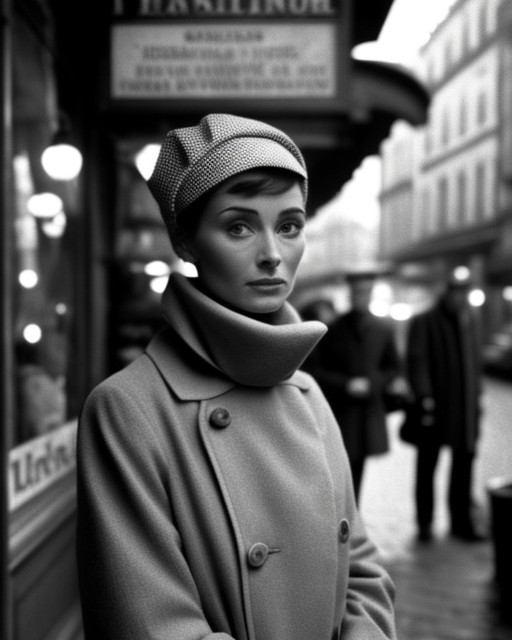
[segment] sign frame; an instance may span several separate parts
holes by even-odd
[[[293,16],[237,18],[224,16],[203,18],[179,17],[148,18],[114,17],[110,26],[110,43],[107,98],[106,103],[108,110],[118,112],[139,112],[191,114],[210,112],[253,113],[322,114],[334,114],[345,113],[349,108],[350,84],[350,29],[349,2],[343,0],[335,3],[336,7],[335,15],[331,17],[319,16]],[[149,32],[157,33],[168,27],[170,35],[182,35],[193,31],[199,36],[217,35],[222,29],[228,34],[263,32],[267,34],[290,34],[296,25],[298,32],[306,33],[308,29],[317,33],[332,33],[331,54],[332,68],[328,68],[330,95],[328,90],[318,97],[311,91],[306,90],[305,95],[273,95],[253,93],[249,95],[222,95],[212,91],[203,95],[159,96],[152,95],[124,96],[115,94],[114,85],[119,78],[119,70],[114,67],[115,58],[131,52],[114,49],[119,46],[120,34],[129,30],[140,35],[143,43]],[[220,55],[230,50],[225,47],[218,50]],[[250,49],[252,55],[257,55],[256,46]],[[288,56],[292,48],[288,39]],[[190,73],[185,67],[184,71],[190,78]],[[127,37],[122,45],[126,48]],[[281,49],[286,55],[286,46]]]

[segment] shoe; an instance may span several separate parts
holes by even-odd
[[[451,528],[451,536],[457,538],[466,542],[482,542],[487,540],[487,536],[477,531],[472,527],[465,528]]]
[[[432,540],[432,532],[430,527],[428,526],[423,526],[425,527],[420,527],[418,533],[418,540],[421,542],[428,542]]]

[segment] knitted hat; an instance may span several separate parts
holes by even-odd
[[[172,241],[175,237],[177,215],[210,189],[231,177],[246,170],[265,167],[288,169],[305,179],[302,187],[305,200],[307,196],[307,173],[305,163],[301,153],[293,141],[280,130],[260,121],[226,114],[211,114],[201,119],[199,125],[169,131],[163,143],[154,170],[147,184],[161,211]]]

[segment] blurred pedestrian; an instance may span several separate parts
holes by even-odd
[[[316,298],[310,301],[300,309],[300,315],[303,320],[318,320],[328,325],[337,315],[334,303],[330,298],[323,297],[321,298]]]
[[[173,638],[181,640],[318,640],[395,639],[392,582],[378,560],[355,503],[346,453],[333,415],[313,378],[297,369],[326,330],[320,322],[302,322],[287,300],[305,247],[307,175],[301,152],[286,134],[262,122],[224,114],[210,114],[197,125],[168,132],[148,186],[159,204],[177,255],[197,266],[197,279],[173,273],[162,297],[162,310],[168,326],[158,333],[141,356],[98,386],[88,398],[80,417],[78,436],[78,566],[86,640]]]
[[[441,448],[446,445],[451,449],[451,466],[448,501],[452,535],[467,541],[482,540],[482,534],[476,528],[472,515],[472,469],[479,429],[481,383],[480,332],[475,310],[468,303],[470,279],[456,279],[452,277],[448,281],[436,304],[430,309],[414,317],[409,328],[407,351],[407,370],[414,401],[408,413],[409,429],[417,446],[417,455],[415,489],[416,515],[419,540],[431,540],[434,508],[434,475]]]
[[[390,404],[399,409],[401,398],[407,395],[407,384],[403,375],[402,365],[396,345],[394,333],[388,322],[373,315],[369,308],[378,271],[353,272],[347,275],[351,307],[349,311],[338,316],[330,325],[327,333],[322,339],[306,367],[317,380],[331,406],[342,433],[350,462],[356,498],[359,502],[366,457],[386,453],[389,449],[386,414]]]

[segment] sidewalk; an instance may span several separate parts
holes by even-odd
[[[397,587],[396,612],[400,640],[512,640],[512,626],[504,624],[496,610],[496,596],[493,583],[494,565],[494,549],[491,539],[482,543],[470,544],[451,538],[448,534],[448,520],[445,500],[449,458],[449,451],[443,451],[436,478],[437,502],[433,541],[428,544],[417,543],[412,499],[415,449],[398,439],[399,414],[392,414],[389,419],[391,454],[370,459],[367,464],[361,498],[361,511],[370,535],[381,551],[385,563]],[[481,508],[483,523],[488,523],[489,513],[486,485],[492,475],[512,474],[512,386],[490,381],[486,384],[485,403],[487,408],[483,422],[478,462],[475,468],[475,496]]]

